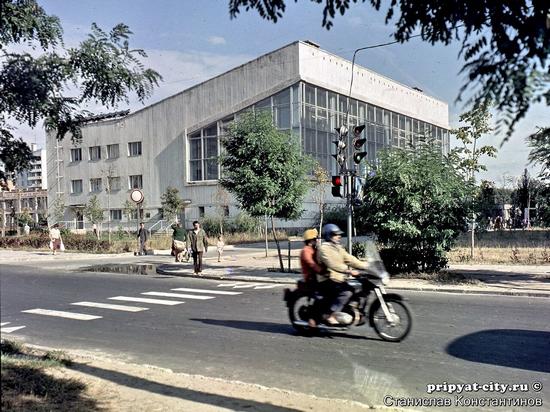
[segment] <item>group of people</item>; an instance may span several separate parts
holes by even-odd
[[[172,226],[173,233],[172,248],[172,253],[175,257],[175,262],[182,262],[184,259],[188,261],[191,255],[193,259],[194,274],[201,276],[202,274],[203,266],[202,262],[204,254],[208,252],[209,241],[206,233],[201,227],[199,221],[193,221],[193,230],[186,231],[179,222]],[[218,262],[220,262],[225,244],[224,245],[223,236],[219,234],[216,246],[218,257]]]
[[[341,243],[343,233],[336,224],[326,224],[323,229],[323,243],[319,246],[318,239],[319,235],[317,229],[309,229],[304,232],[304,246],[300,255],[300,261],[304,280],[321,294],[327,302],[327,309],[324,315],[324,323],[331,325],[339,325],[337,316],[352,296],[352,292],[346,281],[350,277],[359,276],[358,270],[364,270],[368,269],[368,263],[361,261],[347,252]],[[309,326],[313,328],[317,326],[317,321],[311,317],[308,322]]]

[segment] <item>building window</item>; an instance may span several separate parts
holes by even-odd
[[[117,191],[121,190],[121,181],[120,177],[112,177],[108,178],[109,181],[109,185],[108,189],[112,192],[113,191]]]
[[[102,188],[102,179],[100,178],[91,178],[90,181],[90,192],[101,192]]]
[[[80,148],[74,148],[72,149],[71,150],[71,154],[70,152],[71,157],[70,161],[73,162],[80,162],[82,159],[82,149]]]
[[[128,143],[128,156],[132,157],[139,156],[142,154],[142,145],[140,141],[138,142],[132,142]]]
[[[204,206],[200,206],[198,207],[199,213],[199,217],[202,218],[205,216],[205,208]]]
[[[122,219],[122,210],[120,209],[114,209],[110,211],[110,216],[112,221],[121,221]]]
[[[190,175],[190,181],[215,180],[219,179],[218,148],[218,139],[217,124],[213,124],[201,130],[189,135],[189,153]]]
[[[94,146],[89,148],[89,157],[90,161],[96,161],[101,159],[101,147],[99,146]]]
[[[82,180],[71,180],[71,193],[73,194],[77,194],[82,193],[83,189]]]
[[[110,144],[112,145],[107,145],[107,158],[110,159],[115,159],[119,157],[119,144]]]
[[[129,188],[132,189],[141,189],[143,188],[142,175],[132,175],[130,176],[129,177]]]

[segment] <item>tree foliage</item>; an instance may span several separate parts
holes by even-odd
[[[446,255],[458,235],[464,228],[472,194],[472,186],[455,168],[450,158],[442,156],[440,150],[430,145],[423,145],[414,152],[398,149],[380,152],[379,162],[374,168],[375,173],[369,175],[366,179],[364,204],[356,210],[356,220],[359,231],[375,233],[383,246],[382,255],[390,270],[399,271],[438,270],[446,265]]]
[[[508,128],[506,138],[511,135],[517,122],[524,117],[532,103],[545,101],[550,106],[550,2],[546,0],[488,0],[481,2],[472,2],[468,0],[451,1],[429,0],[425,1],[411,0],[394,0],[388,3],[377,0],[310,0],[318,4],[324,3],[322,26],[330,30],[337,13],[344,15],[353,3],[368,3],[376,10],[385,9],[386,24],[394,24],[393,37],[402,44],[418,33],[424,41],[447,45],[454,41],[462,42],[460,54],[466,62],[461,71],[467,75],[459,97],[467,90],[473,91],[473,101],[480,102],[495,101],[498,109],[504,115],[498,123]],[[276,22],[282,17],[286,9],[286,0],[229,0],[230,17],[236,17],[243,7],[246,11],[255,10],[265,19]]]
[[[83,213],[87,220],[95,224],[100,223],[104,221],[104,212],[100,205],[97,195],[94,195],[89,201],[84,208]]]
[[[93,22],[90,35],[77,47],[64,48],[61,23],[57,17],[48,15],[34,0],[1,0],[0,5],[0,130],[2,147],[20,142],[8,126],[9,118],[34,128],[43,119],[47,130],[52,131],[60,140],[69,132],[74,142],[81,139],[81,127],[92,113],[82,108],[88,103],[98,103],[108,108],[112,108],[123,102],[128,102],[130,93],[135,93],[141,103],[148,98],[161,78],[158,73],[143,66],[140,59],[147,56],[143,50],[130,48],[129,38],[132,33],[126,24],[117,24],[110,32],[105,32]],[[10,166],[16,170],[28,167],[28,153],[22,147],[14,147],[21,154],[16,163]],[[14,52],[26,47],[28,51]],[[4,153],[0,153],[4,161]]]
[[[533,134],[528,138],[531,149],[529,156],[529,161],[532,163],[540,164],[542,168],[539,176],[541,179],[547,181],[550,185],[550,126],[545,128],[539,128],[537,132]]]
[[[453,134],[462,145],[451,150],[450,156],[466,179],[471,180],[475,180],[475,174],[482,170],[486,171],[487,167],[479,162],[482,156],[496,157],[496,148],[489,145],[479,146],[478,141],[484,135],[493,131],[490,122],[491,116],[489,112],[490,103],[476,106],[471,110],[462,114],[459,119],[464,125],[456,129],[451,130],[451,134]]]
[[[178,214],[184,206],[182,200],[179,196],[179,190],[176,188],[168,186],[166,190],[161,196],[161,203],[163,215],[163,218],[171,222],[175,220]]]
[[[229,135],[222,143],[225,153],[220,159],[224,174],[220,181],[221,185],[233,194],[244,210],[253,217],[270,216],[272,224],[272,232],[278,248],[281,268],[283,270],[282,257],[272,218],[295,219],[301,217],[303,199],[309,187],[307,173],[311,168],[311,162],[302,156],[297,139],[285,132],[280,131],[272,124],[271,112],[247,112],[231,125]]]

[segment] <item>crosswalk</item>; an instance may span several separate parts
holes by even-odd
[[[150,310],[153,306],[174,306],[184,304],[188,302],[196,302],[207,301],[218,298],[232,298],[253,290],[275,289],[284,285],[278,284],[255,283],[245,282],[219,283],[216,288],[208,289],[202,289],[185,287],[173,288],[168,291],[152,291],[138,292],[138,296],[118,296],[106,297],[106,301],[116,301],[121,303],[115,303],[84,301],[73,302],[68,304],[77,307],[103,311],[98,314],[81,313],[75,311],[55,310],[43,308],[36,308],[20,311],[26,314],[60,318],[81,321],[91,321],[101,319],[110,311],[118,311],[130,313],[137,313]],[[10,322],[2,322],[1,327],[1,333],[11,333],[26,327],[22,325],[12,326]],[[242,288],[246,292],[240,291]]]

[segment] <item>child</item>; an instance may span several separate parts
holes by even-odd
[[[224,245],[223,236],[221,235],[218,236],[217,246],[218,262],[221,262],[221,258],[223,251]]]

